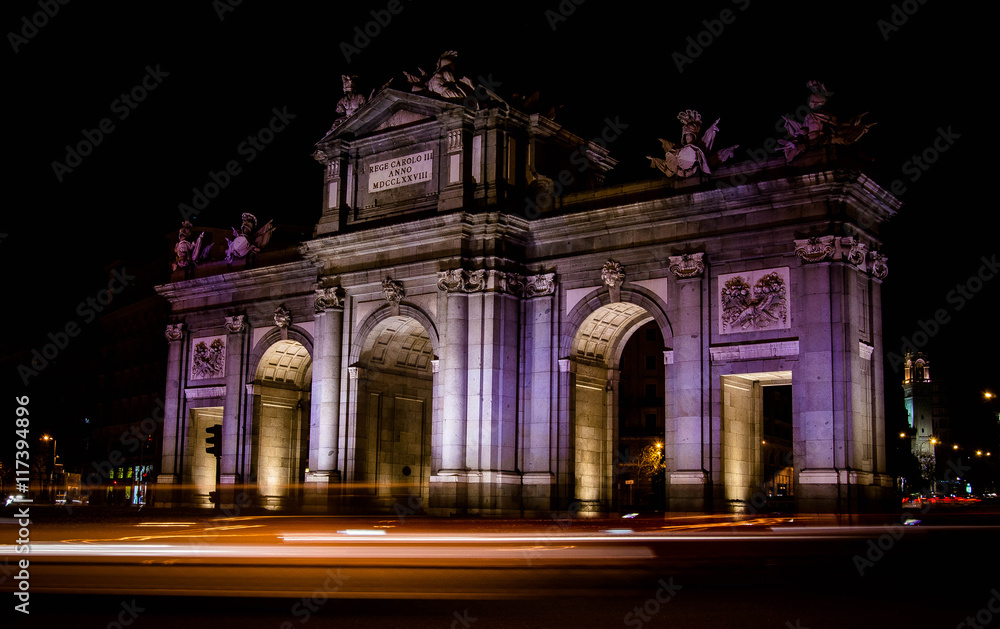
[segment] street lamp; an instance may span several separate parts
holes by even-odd
[[[50,469],[50,491],[54,492],[54,473],[57,460],[57,440],[53,437],[47,434],[43,434],[41,438],[44,442],[52,441],[53,445],[52,452],[52,466]],[[53,502],[55,497],[53,496]]]

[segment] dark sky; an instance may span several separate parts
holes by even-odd
[[[28,347],[44,342],[45,334],[75,317],[74,306],[106,285],[105,268],[117,260],[159,254],[166,266],[165,235],[179,228],[179,208],[232,159],[242,167],[195,221],[196,226],[230,228],[244,211],[309,230],[320,214],[322,170],[309,154],[334,120],[342,73],[355,74],[364,94],[390,80],[403,88],[402,70],[431,69],[442,50],[459,50],[459,71],[473,78],[490,78],[501,97],[539,90],[546,101],[563,105],[558,120],[585,137],[596,137],[610,116],[628,126],[610,150],[620,162],[612,180],[655,178],[644,156],[660,151],[657,139],[678,134],[677,111],[695,108],[709,121],[721,117],[720,145],[740,144],[737,159],[777,134],[774,122],[806,101],[806,81],[819,78],[834,94],[828,106],[843,117],[864,112],[877,124],[859,146],[875,160],[871,175],[886,188],[898,179],[905,206],[884,231],[890,271],[884,286],[886,351],[897,348],[941,308],[949,318],[925,345],[937,373],[957,383],[957,397],[970,397],[987,388],[1000,389],[995,328],[1000,279],[984,282],[960,310],[952,290],[967,283],[997,253],[997,212],[981,156],[992,132],[981,123],[995,52],[985,28],[993,19],[943,2],[773,3],[751,0],[682,3],[640,2],[431,3],[402,0],[397,3],[178,3],[69,3],[44,20],[38,2],[6,2],[3,23],[7,36],[7,183],[14,192],[6,207],[0,258],[7,272],[7,325],[18,328],[15,342]],[[239,144],[269,123],[275,108],[295,116],[251,162]],[[96,134],[104,120],[107,132],[71,172],[52,165],[67,162],[66,148]],[[145,81],[155,87],[132,108],[118,99]],[[374,32],[377,17],[387,21],[369,41],[356,40],[356,27]],[[929,149],[934,162],[922,170],[907,161]],[[896,395],[899,375],[887,370],[889,394]],[[943,153],[932,148],[942,132],[951,139]],[[344,42],[358,47],[345,55]]]

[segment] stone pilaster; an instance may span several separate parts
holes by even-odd
[[[553,439],[556,432],[558,406],[553,402],[557,395],[558,379],[558,367],[556,363],[555,332],[556,293],[553,273],[527,276],[524,289],[525,305],[525,337],[524,356],[526,407],[523,428],[523,464],[524,486],[522,497],[525,509],[543,511],[551,508],[554,480]]]
[[[339,460],[341,358],[343,319],[343,290],[327,288],[318,290],[315,302],[315,339],[314,346],[310,425],[309,472],[306,476],[307,494],[306,499],[307,505],[323,510],[327,504],[329,493],[329,484],[340,481]]]
[[[674,276],[676,300],[671,359],[673,363],[665,368],[666,390],[671,392],[667,409],[671,416],[667,417],[665,443],[667,461],[668,491],[671,510],[699,510],[704,508],[705,485],[713,480],[706,477],[707,457],[705,438],[712,429],[706,415],[704,398],[706,361],[702,355],[706,343],[705,272],[703,253],[670,256],[670,269]]]
[[[182,417],[184,413],[183,383],[184,377],[184,350],[186,339],[183,322],[167,325],[164,336],[168,342],[166,387],[164,401],[164,415],[160,472],[157,478],[158,487],[154,491],[157,506],[167,507],[174,506],[181,497],[176,492],[181,479],[179,453],[184,450],[178,440],[183,433],[182,426]]]
[[[222,433],[222,454],[220,462],[219,483],[220,501],[222,508],[234,508],[237,487],[242,481],[238,466],[241,451],[240,436],[240,421],[242,405],[245,392],[243,379],[248,325],[242,315],[226,318],[225,328],[228,335],[226,341],[226,369],[225,373],[226,391],[224,401]]]
[[[466,435],[468,400],[468,307],[468,297],[462,288],[470,283],[466,272],[461,269],[439,272],[438,288],[447,293],[446,327],[441,359],[441,370],[443,385],[444,407],[442,411],[442,453],[440,475],[456,475],[466,471]]]

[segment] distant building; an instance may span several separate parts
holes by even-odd
[[[929,460],[932,470],[936,468],[937,460],[937,451],[939,447],[947,448],[952,446],[953,440],[947,409],[945,387],[939,379],[931,379],[930,360],[922,353],[906,353],[904,363],[903,386],[908,425],[911,436],[911,450],[924,467]]]
[[[896,212],[900,202],[863,173],[863,165],[823,134],[843,132],[823,108],[826,92],[815,88],[809,104],[816,114],[774,160],[726,165],[724,151],[712,152],[716,124],[702,133],[699,112],[681,111],[679,143],[663,141],[664,158],[651,158],[656,179],[605,187],[603,175],[617,164],[601,141],[588,141],[548,118],[458,79],[447,52],[432,76],[409,76],[412,91],[385,87],[366,100],[347,76],[339,117],[313,153],[324,169],[322,211],[311,238],[283,250],[269,243],[272,225],[246,212],[227,245],[226,259],[198,262],[191,240],[178,241],[178,270],[157,291],[170,301],[163,452],[157,487],[158,503],[207,506],[217,487],[224,507],[243,504],[337,512],[357,508],[404,512],[538,515],[571,508],[594,513],[618,510],[646,492],[645,503],[683,511],[748,511],[782,496],[803,512],[882,509],[893,485],[886,474],[880,286],[888,271],[878,227]],[[628,476],[635,448],[662,442],[663,484]],[[205,450],[206,429],[222,425],[220,466]]]

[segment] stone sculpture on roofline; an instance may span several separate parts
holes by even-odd
[[[826,107],[827,100],[832,95],[821,82],[813,80],[808,82],[807,86],[811,93],[808,99],[809,111],[800,123],[783,115],[785,127],[790,139],[778,139],[779,145],[789,163],[801,152],[820,146],[831,145],[848,145],[856,142],[876,123],[861,123],[867,112],[855,116],[847,122],[841,123]]]
[[[241,215],[242,223],[240,230],[233,228],[234,239],[227,239],[228,245],[225,258],[226,263],[231,263],[237,259],[242,259],[258,252],[267,245],[274,230],[273,219],[263,226],[255,231],[257,220],[253,214],[246,212]]]
[[[185,268],[199,264],[207,258],[212,245],[210,242],[206,247],[202,244],[205,232],[201,232],[197,238],[193,243],[189,240],[191,236],[193,224],[188,221],[184,221],[178,235],[178,241],[174,247],[175,259],[171,266],[173,272],[180,268]]]
[[[681,141],[678,145],[661,137],[660,141],[666,155],[662,158],[647,156],[653,168],[657,168],[668,177],[688,177],[700,172],[711,175],[711,167],[731,159],[738,145],[733,146],[711,153],[715,137],[719,130],[718,124],[721,119],[717,119],[704,133],[700,132],[702,120],[699,112],[688,109],[679,113],[677,117],[682,124]]]

